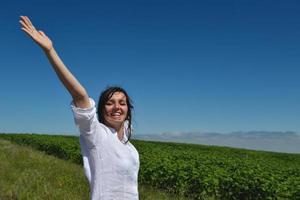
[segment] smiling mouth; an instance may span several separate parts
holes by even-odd
[[[121,116],[121,113],[111,113],[111,116]]]
[[[123,115],[120,113],[111,113],[110,116],[113,118],[118,119]]]

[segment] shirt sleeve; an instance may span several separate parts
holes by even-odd
[[[73,112],[75,124],[78,128],[80,133],[85,139],[89,147],[94,146],[97,142],[97,136],[96,131],[98,124],[97,114],[96,112],[95,101],[91,98],[89,98],[91,106],[88,108],[82,108],[76,107],[73,101],[71,103],[71,108]]]

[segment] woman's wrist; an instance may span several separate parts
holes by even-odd
[[[49,48],[43,48],[42,46],[42,50],[47,54],[49,54],[53,52],[54,51],[54,47],[52,46]]]

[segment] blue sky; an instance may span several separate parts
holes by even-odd
[[[0,81],[1,99],[0,132],[31,132],[38,133],[73,134],[77,133],[70,107],[71,98],[58,79],[40,48],[20,29],[19,16],[26,15],[30,17],[36,28],[42,30],[51,38],[57,51],[65,63],[87,90],[90,96],[97,101],[101,91],[109,85],[121,85],[127,90],[135,103],[134,120],[135,134],[161,133],[167,131],[198,131],[221,132],[261,130],[268,131],[300,131],[300,3],[296,1],[215,1],[168,1],[164,0],[156,1],[36,1],[31,0],[2,2],[0,8],[0,41],[1,66]]]

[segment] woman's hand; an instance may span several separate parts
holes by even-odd
[[[21,20],[19,22],[21,23],[22,27],[21,29],[27,33],[44,51],[49,51],[53,48],[52,41],[45,35],[43,31],[37,31],[33,25],[30,20],[27,16],[20,16]]]

